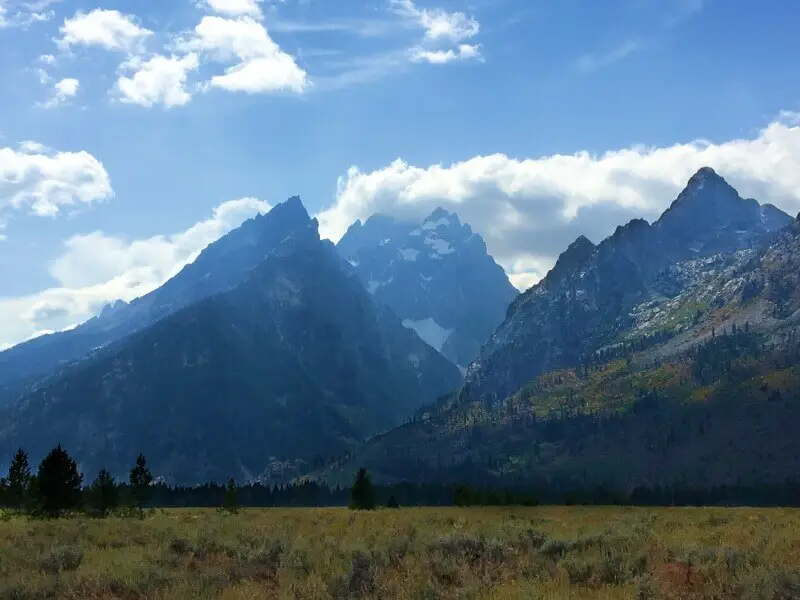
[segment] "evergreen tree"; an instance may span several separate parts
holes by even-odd
[[[238,512],[237,491],[237,487],[235,481],[231,478],[228,482],[225,490],[225,494],[223,500],[223,509],[231,514]]]
[[[387,508],[393,509],[397,509],[400,508],[397,500],[395,496],[391,495],[387,503]]]
[[[111,475],[106,469],[102,469],[95,480],[92,484],[89,491],[89,497],[90,505],[98,512],[101,517],[105,517],[112,510],[117,508],[119,499],[119,489],[117,483]]]
[[[37,476],[36,494],[38,497],[39,507],[46,515],[57,518],[66,510],[78,508],[81,497],[82,476],[78,471],[76,463],[59,444],[40,463]]]
[[[371,510],[375,508],[375,498],[373,485],[370,477],[365,468],[361,467],[358,472],[354,483],[351,488],[350,501],[349,508],[359,510]]]
[[[148,467],[144,455],[140,454],[136,460],[136,464],[131,470],[129,480],[131,492],[135,505],[138,509],[140,518],[144,516],[143,509],[149,498],[151,490],[150,486],[153,480],[153,476]]]
[[[13,508],[22,509],[25,505],[29,491],[31,474],[27,454],[21,447],[13,458],[9,468],[7,479],[7,490],[6,495],[8,505]]]
[[[0,507],[6,507],[10,506],[8,495],[8,483],[6,478],[2,477],[0,480]]]

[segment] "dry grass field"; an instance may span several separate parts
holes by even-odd
[[[160,510],[142,520],[117,518],[94,520],[83,517],[53,521],[32,521],[7,515],[0,518],[0,600],[148,598],[169,600],[222,598],[226,600],[359,598],[370,599],[575,599],[610,600],[647,598],[777,600],[800,598],[800,511],[773,509],[649,509],[580,507],[405,509],[355,513],[342,509],[245,509],[233,516],[210,510]]]

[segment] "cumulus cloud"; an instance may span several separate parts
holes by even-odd
[[[433,64],[444,64],[460,60],[481,58],[480,44],[470,44],[465,42],[479,34],[480,28],[479,21],[461,12],[448,12],[442,9],[419,9],[412,0],[390,0],[396,12],[424,30],[424,37],[420,44],[410,49],[408,54],[412,62],[425,62]]]
[[[108,174],[99,160],[87,152],[51,152],[44,146],[35,142],[24,142],[16,149],[8,147],[0,148],[0,216],[11,210],[28,210],[33,214],[41,216],[56,216],[64,206],[88,204],[109,198],[113,194]]]
[[[186,52],[195,52],[220,62],[235,62],[222,74],[211,77],[209,85],[232,91],[259,93],[286,91],[300,93],[307,89],[310,83],[306,72],[298,66],[293,57],[286,53],[272,40],[266,28],[260,23],[248,17],[232,19],[215,16],[205,16],[190,35],[178,41],[176,47]]]
[[[36,294],[15,298],[0,298],[0,346],[18,343],[47,331],[59,331],[86,320],[95,314],[106,304],[119,299],[130,301],[153,290],[195,259],[202,249],[250,217],[270,210],[270,204],[254,198],[243,198],[222,203],[214,209],[210,217],[195,224],[183,231],[170,235],[160,235],[144,239],[130,240],[100,232],[74,236],[65,242],[62,254],[50,264],[49,271],[57,285]]]
[[[55,83],[53,93],[54,91],[53,97],[41,105],[46,108],[52,108],[61,104],[73,97],[77,94],[80,85],[79,80],[72,78],[65,78]]]
[[[489,250],[504,267],[518,287],[526,287],[544,275],[561,251],[581,233],[596,242],[613,232],[615,226],[635,217],[656,218],[670,203],[697,169],[708,164],[721,174],[745,196],[776,204],[793,215],[800,211],[800,114],[784,113],[753,137],[716,143],[700,140],[658,148],[637,146],[594,155],[587,152],[520,159],[499,154],[478,156],[451,165],[413,166],[399,159],[382,169],[364,173],[354,166],[339,180],[334,204],[318,215],[323,234],[336,241],[353,221],[380,211],[403,218],[420,218],[439,205],[456,211],[486,239]]]
[[[412,0],[391,0],[399,13],[417,22],[425,31],[425,38],[432,41],[445,40],[457,43],[472,38],[480,32],[480,25],[473,17],[469,17],[461,12],[448,12],[442,9],[419,9]]]
[[[426,62],[434,64],[443,64],[454,61],[480,57],[480,45],[460,44],[457,50],[452,49],[431,51],[418,47],[411,50],[411,57],[414,62]]]
[[[66,19],[60,29],[61,38],[56,39],[57,45],[66,51],[73,46],[98,46],[110,51],[131,52],[140,48],[145,39],[153,35],[152,31],[137,24],[133,16],[123,14],[116,10],[103,9],[97,8],[88,13],[78,11],[72,18]]]
[[[182,57],[157,55],[145,61],[137,57],[125,62],[121,67],[122,71],[133,70],[132,76],[121,75],[118,79],[116,87],[122,102],[148,107],[160,104],[167,108],[184,105],[190,101],[192,94],[186,87],[188,75],[199,67],[199,60],[196,54],[190,53]]]

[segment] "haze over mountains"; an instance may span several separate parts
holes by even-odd
[[[689,485],[779,479],[800,464],[800,448],[791,432],[800,414],[800,224],[774,206],[743,198],[711,168],[702,168],[657,221],[632,220],[598,245],[582,236],[572,242],[543,281],[518,295],[477,234],[453,213],[438,209],[420,222],[403,222],[381,214],[353,224],[336,246],[320,238],[316,224],[296,197],[249,221],[205,249],[197,259],[159,289],[129,304],[117,303],[75,330],[33,340],[0,354],[0,459],[23,445],[36,457],[60,441],[89,472],[104,467],[120,473],[139,451],[147,452],[155,474],[175,483],[231,478],[283,482],[305,474],[341,483],[362,463],[385,480],[519,482],[540,479],[565,484],[656,484],[661,477]],[[352,460],[323,466],[349,452]]]

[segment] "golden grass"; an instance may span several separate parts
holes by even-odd
[[[800,511],[787,509],[645,509],[589,507],[547,507],[539,508],[417,508],[354,513],[343,509],[245,509],[236,515],[225,515],[213,510],[161,510],[143,520],[116,518],[93,520],[82,517],[57,521],[28,521],[23,518],[0,519],[0,600],[146,598],[171,600],[220,598],[228,600],[309,598],[525,600],[529,599],[644,600],[648,598],[703,598],[769,600],[800,597]]]

